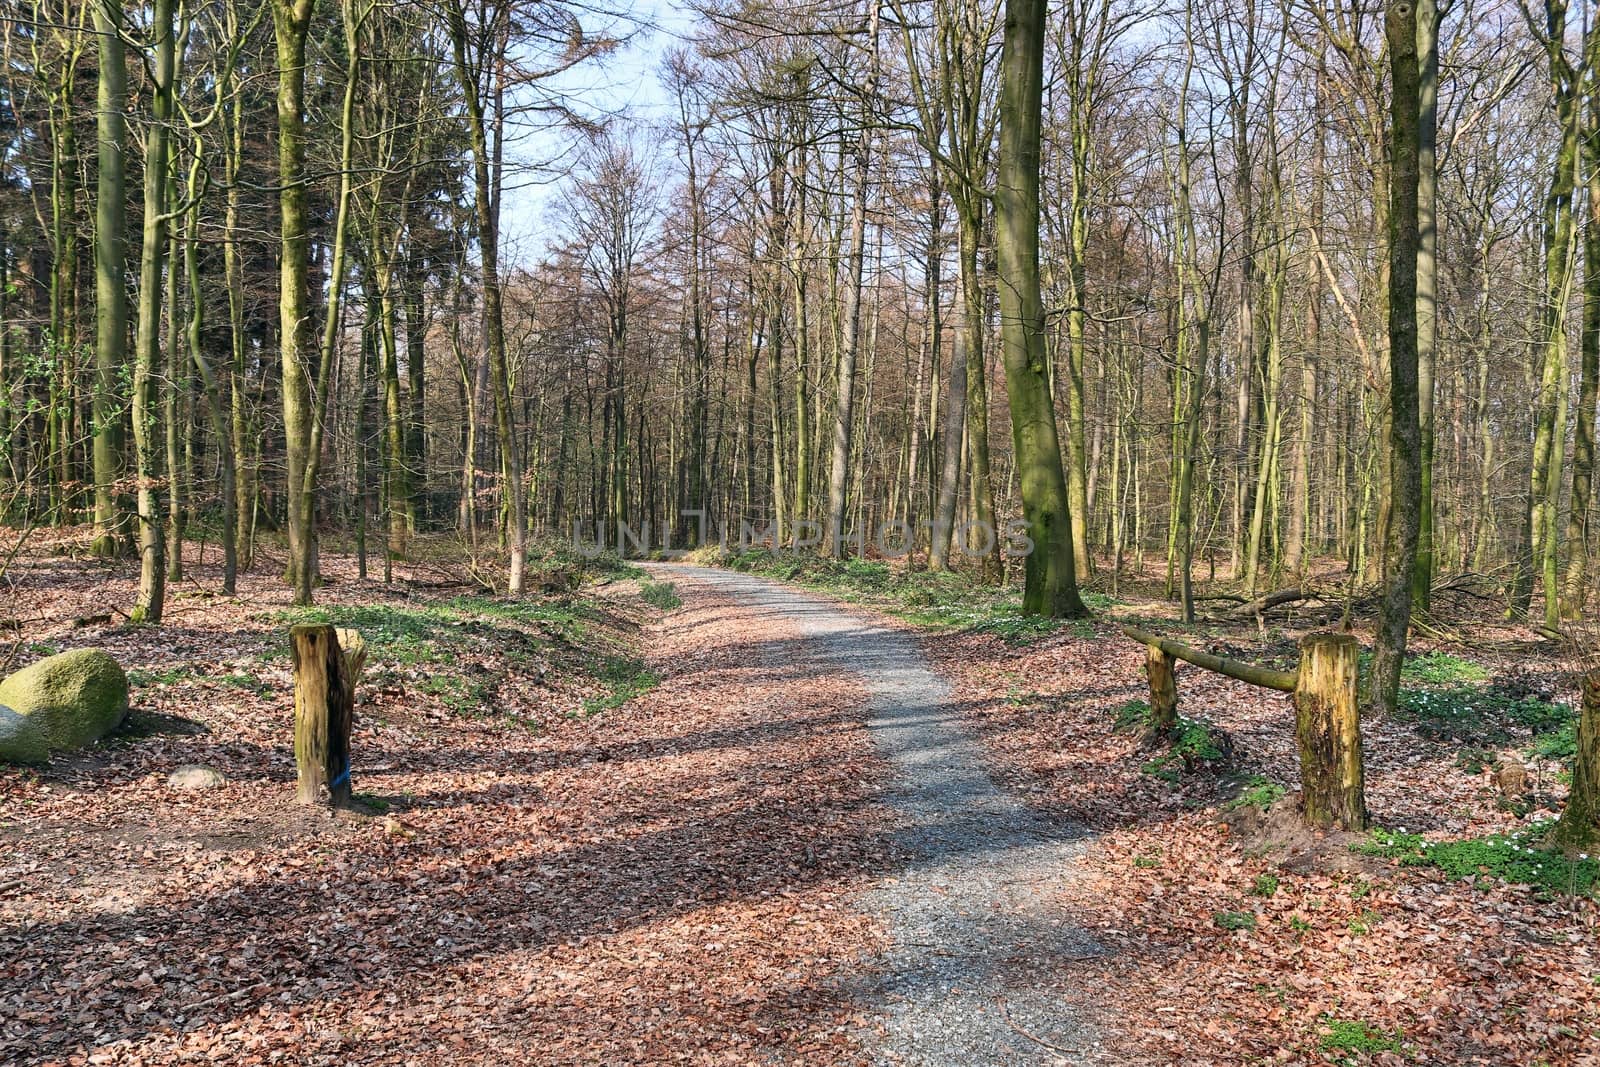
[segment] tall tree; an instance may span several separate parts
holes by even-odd
[[[1071,519],[1054,407],[1048,380],[1044,314],[1039,272],[1040,156],[1046,4],[1041,0],[1007,0],[1002,44],[998,167],[995,206],[1002,348],[1025,525],[1032,545],[1025,562],[1024,611],[1054,617],[1080,617],[1088,613],[1077,588],[1071,537]]]
[[[1391,147],[1389,228],[1390,456],[1393,500],[1388,533],[1384,546],[1384,583],[1376,640],[1373,697],[1380,714],[1393,712],[1397,700],[1411,614],[1421,512],[1421,448],[1418,403],[1417,297],[1420,80],[1416,7],[1412,0],[1389,0],[1385,23],[1391,70]]]
[[[126,220],[125,215],[127,74],[123,38],[123,12],[120,0],[94,0],[93,13],[98,52],[96,229],[95,234],[95,309],[96,335],[93,407],[94,555],[115,556],[120,550],[121,526],[115,488],[122,471],[120,380],[128,333],[127,295],[124,279],[126,252]]]
[[[140,577],[134,620],[158,623],[163,611],[166,578],[163,511],[162,454],[158,446],[159,391],[163,382],[161,322],[163,273],[168,247],[168,210],[170,130],[175,116],[176,47],[173,0],[155,0],[152,11],[153,59],[151,66],[151,124],[145,139],[143,226],[135,346],[132,423],[135,451]]]
[[[277,99],[280,242],[279,338],[281,361],[289,554],[288,576],[296,604],[310,604],[316,576],[315,486],[307,477],[315,469],[312,445],[314,416],[308,363],[315,355],[310,286],[309,198],[305,180],[305,101],[307,41],[315,0],[272,0],[277,52],[278,74]]]

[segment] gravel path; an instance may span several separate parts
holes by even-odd
[[[1095,1062],[1101,1058],[1093,1029],[1075,1015],[1061,973],[1064,963],[1100,954],[1090,934],[1066,921],[1051,898],[1081,846],[1072,828],[1050,824],[996,786],[985,771],[979,746],[964,726],[947,684],[934,674],[909,636],[776,582],[727,571],[676,566],[669,570],[780,616],[800,633],[805,648],[788,653],[821,668],[858,674],[869,696],[869,722],[875,742],[900,772],[890,799],[904,818],[901,843],[911,861],[868,893],[863,906],[886,924],[892,945],[856,990],[876,1017],[876,1034],[868,1039],[877,1063],[938,1067]]]

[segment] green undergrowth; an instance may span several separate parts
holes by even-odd
[[[1094,636],[1094,626],[1087,620],[1063,620],[1023,614],[1020,591],[1010,586],[987,586],[960,572],[910,571],[881,561],[858,559],[837,560],[813,554],[760,548],[706,554],[704,562],[748,573],[790,582],[884,611],[924,628],[994,634],[1010,645],[1023,645],[1062,631],[1086,638]],[[1083,592],[1083,600],[1092,612],[1104,613],[1121,602],[1096,592]]]
[[[1319,1040],[1319,1049],[1335,1055],[1341,1064],[1355,1064],[1360,1062],[1360,1057],[1386,1052],[1403,1053],[1402,1034],[1399,1030],[1389,1031],[1361,1020],[1342,1019],[1325,1014],[1319,1022],[1326,1031]]]
[[[642,660],[627,654],[603,657],[593,674],[609,690],[602,695],[589,698],[584,702],[583,710],[586,715],[595,715],[619,707],[629,701],[648,692],[659,684],[659,677],[646,668]]]
[[[1584,854],[1571,856],[1541,846],[1548,823],[1543,823],[1509,834],[1495,834],[1488,837],[1429,843],[1416,834],[1380,828],[1373,830],[1367,839],[1351,846],[1358,853],[1395,860],[1402,866],[1434,867],[1452,881],[1481,876],[1504,882],[1527,885],[1545,895],[1595,896],[1600,886],[1600,860]]]
[[[1571,707],[1547,699],[1548,694],[1516,674],[1496,676],[1482,664],[1443,652],[1431,652],[1408,658],[1402,670],[1402,686],[1396,705],[1396,719],[1410,724],[1421,737],[1462,746],[1461,768],[1475,774],[1494,761],[1492,749],[1515,744],[1524,745],[1530,757],[1565,761],[1573,756],[1573,715]],[[1369,666],[1370,655],[1363,655],[1363,671]]]
[[[577,688],[591,692],[572,713],[591,715],[614,709],[653,687],[657,680],[609,622],[607,609],[580,594],[512,599],[466,595],[435,603],[335,604],[278,612],[269,619],[279,626],[316,622],[357,630],[368,644],[367,680],[382,685],[385,675],[400,675],[406,688],[425,695],[453,714],[476,717],[498,714],[501,685],[511,680],[571,678]],[[666,610],[680,602],[671,584],[646,582],[639,598],[657,609]],[[264,653],[270,659],[284,655],[280,646]]]
[[[640,591],[641,598],[654,607],[664,611],[673,610],[682,605],[682,601],[673,584],[669,582],[657,582],[647,579],[641,582]]]
[[[1166,750],[1140,766],[1143,772],[1171,783],[1179,782],[1180,772],[1191,772],[1203,766],[1220,762],[1227,758],[1225,739],[1212,724],[1179,716],[1168,740]],[[1113,730],[1118,733],[1153,728],[1153,709],[1145,700],[1132,699],[1119,706],[1114,715]]]
[[[1239,794],[1225,805],[1225,810],[1234,811],[1248,807],[1254,807],[1264,812],[1286,794],[1285,787],[1257,774],[1246,780]]]

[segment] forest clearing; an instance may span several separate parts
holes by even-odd
[[[1600,1067],[1600,658],[1596,446],[1600,420],[1600,6],[1573,0],[0,0],[0,1062],[26,1064],[1471,1064]]]

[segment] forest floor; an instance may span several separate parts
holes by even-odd
[[[901,582],[876,563],[840,573],[762,566],[813,588],[807,597],[612,564],[569,589],[570,564],[549,560],[547,591],[516,603],[484,594],[450,555],[397,569],[395,583],[356,580],[353,559],[329,551],[316,610],[294,610],[270,559],[221,598],[214,561],[192,560],[161,628],[128,626],[109,606],[132,603],[133,567],[85,559],[86,534],[69,530],[34,539],[6,571],[12,665],[75,646],[105,647],[131,670],[134,714],[114,739],[39,769],[0,768],[0,1061],[24,1063],[973,1063],[971,1048],[1006,1045],[991,1063],[1600,1063],[1596,864],[1521,849],[1561,797],[1560,760],[1572,685],[1563,663],[1535,648],[1421,656],[1411,667],[1406,716],[1366,725],[1369,803],[1383,831],[1362,840],[1283,839],[1278,794],[1296,781],[1290,712],[1282,697],[1195,670],[1179,675],[1191,759],[1165,759],[1116,726],[1143,693],[1139,648],[1118,634],[1110,616],[1163,624],[1155,601],[1096,599],[1097,621],[1056,626],[1022,618],[1008,600],[942,581]],[[357,627],[370,643],[353,744],[359,810],[336,814],[294,805],[286,627],[308,617]],[[1294,625],[1189,633],[1243,657],[1280,662],[1292,647]],[[1526,796],[1504,796],[1492,768],[1507,753],[1536,769]],[[166,775],[185,763],[214,766],[228,783],[202,792],[170,787]],[[935,1000],[980,1018],[966,1034],[945,1037]],[[1007,894],[1024,899],[1015,921],[988,922],[986,908]],[[983,969],[961,954],[961,937],[994,941]],[[978,816],[945,828],[953,808]]]

